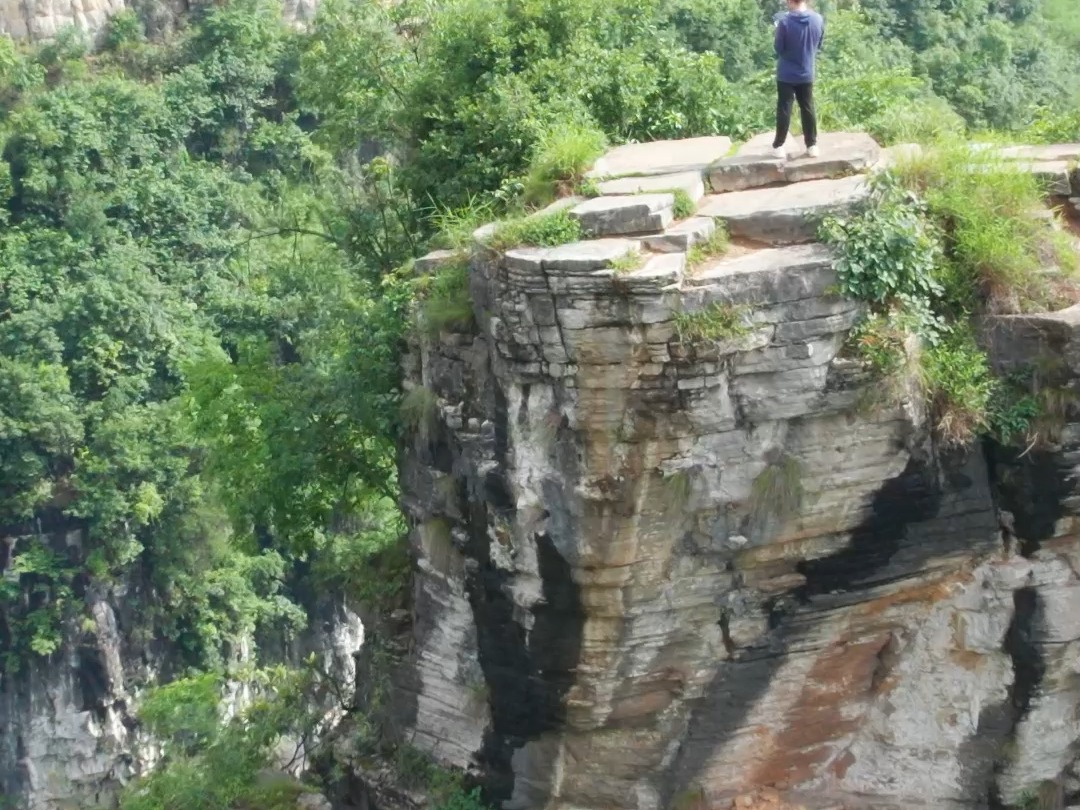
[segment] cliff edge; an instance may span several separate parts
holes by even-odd
[[[1074,472],[1080,446],[1080,421],[1068,417],[1055,443],[1026,451],[987,442],[961,451],[939,445],[918,395],[880,396],[880,382],[842,352],[863,305],[838,295],[833,255],[815,236],[822,216],[854,210],[868,199],[868,174],[892,159],[864,134],[823,135],[821,158],[774,162],[758,138],[733,153],[725,137],[619,147],[596,164],[593,197],[556,203],[589,238],[552,247],[473,247],[467,274],[473,316],[418,335],[407,359],[408,388],[424,410],[400,467],[416,562],[412,653],[401,685],[412,743],[443,762],[475,771],[504,808],[599,808],[724,807],[758,789],[801,807],[1002,807],[1051,790],[1060,798],[1080,796],[1080,542]],[[983,325],[992,363],[1002,368],[1053,360],[1065,389],[1080,379],[1080,307],[1054,314],[990,317]],[[1053,184],[1051,193],[1080,195],[1079,145],[1009,156]],[[418,272],[433,273],[460,258],[443,252],[418,262]],[[713,235],[719,224],[731,235],[727,246]]]

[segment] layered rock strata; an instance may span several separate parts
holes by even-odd
[[[883,387],[839,353],[861,307],[836,295],[831,253],[813,240],[819,217],[860,204],[867,192],[864,170],[882,157],[866,136],[840,135],[822,141],[855,144],[848,161],[825,148],[820,163],[776,167],[767,156],[730,155],[724,143],[637,145],[600,162],[597,176],[650,177],[649,186],[628,182],[587,203],[597,240],[557,247],[475,252],[469,274],[476,324],[414,344],[406,366],[410,387],[426,389],[432,411],[402,455],[403,501],[417,558],[413,651],[404,691],[412,742],[442,760],[475,771],[504,808],[652,808],[721,806],[743,792],[769,785],[802,807],[998,807],[1038,790],[1075,796],[1080,699],[1080,542],[1073,514],[1079,426],[1066,406],[1064,432],[1044,449],[946,451],[934,442],[918,397]],[[998,364],[1036,364],[1042,356],[1068,356],[1055,384],[1070,392],[1080,371],[1072,312],[1007,323],[1024,339],[991,341]],[[635,203],[613,194],[685,187],[687,171],[722,180],[689,221],[636,224],[666,206],[649,197]],[[706,238],[715,217],[739,238],[725,256],[687,263],[686,250]]]

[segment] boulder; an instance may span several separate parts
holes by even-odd
[[[789,244],[812,241],[815,237],[821,220],[826,216],[850,210],[865,200],[870,192],[863,175],[837,179],[826,179],[797,183],[781,187],[754,189],[709,196],[699,210],[699,215],[723,219],[732,235],[770,244]]]
[[[816,158],[807,157],[800,138],[789,139],[787,147],[793,159],[779,160],[772,156],[772,133],[764,133],[753,138],[741,146],[732,157],[723,158],[710,166],[708,170],[710,186],[714,193],[755,188],[780,183],[789,183],[846,176],[866,171],[879,161],[881,150],[877,143],[866,133],[842,133],[823,133],[818,140],[820,155]]]

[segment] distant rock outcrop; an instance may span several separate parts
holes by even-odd
[[[18,40],[41,41],[51,39],[65,27],[74,27],[94,38],[103,31],[110,17],[128,7],[137,10],[147,23],[151,34],[174,27],[177,20],[199,6],[209,4],[208,0],[152,0],[145,2],[134,0],[0,0],[0,32]],[[283,17],[293,23],[303,23],[313,18],[318,0],[282,0]]]

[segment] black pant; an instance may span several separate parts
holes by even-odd
[[[773,145],[774,149],[783,146],[788,134],[792,109],[793,100],[797,99],[800,111],[805,144],[807,148],[816,144],[817,130],[813,99],[813,83],[796,84],[777,82],[778,98],[776,116],[776,133]]]

